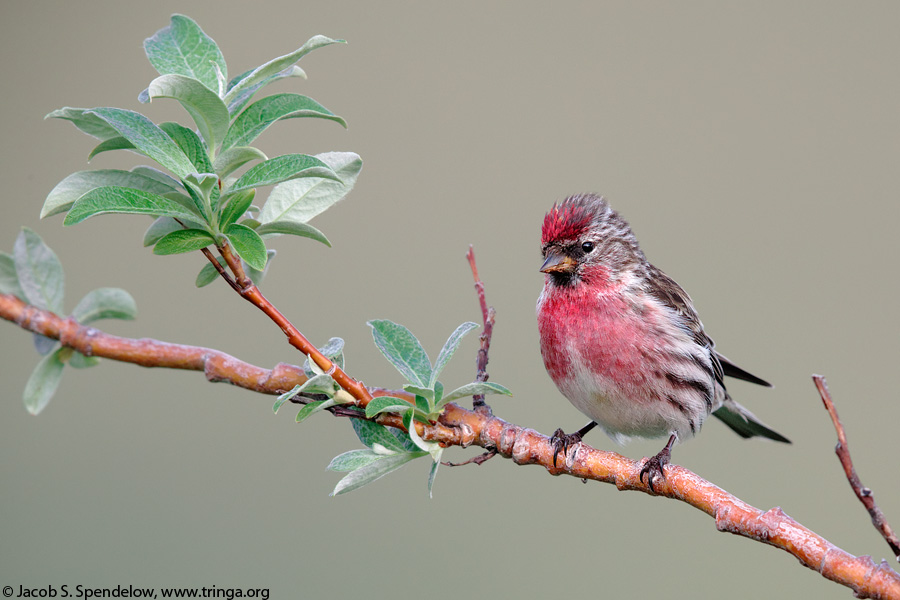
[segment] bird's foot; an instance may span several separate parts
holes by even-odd
[[[656,455],[648,459],[639,474],[640,480],[642,483],[646,474],[647,478],[647,483],[652,492],[656,492],[654,485],[654,481],[657,477],[665,481],[664,467],[669,463],[671,456],[671,449],[677,436],[673,434],[670,438],[666,446]]]
[[[562,453],[566,457],[570,448],[573,448],[582,442],[582,434],[581,430],[575,432],[571,434],[567,434],[559,427],[550,439],[550,442],[554,449],[553,458],[553,464],[556,468],[558,454]]]

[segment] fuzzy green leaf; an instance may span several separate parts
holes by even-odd
[[[57,118],[70,121],[81,131],[98,139],[103,140],[114,138],[120,135],[118,131],[97,115],[92,112],[93,109],[88,109],[68,107],[63,107],[47,114],[44,118]]]
[[[408,402],[399,398],[387,396],[379,396],[370,401],[365,410],[366,417],[370,419],[376,415],[383,412],[404,413],[413,409],[412,405]]]
[[[214,281],[219,277],[219,273],[212,264],[208,262],[202,268],[198,274],[195,281],[195,286],[199,288],[204,287]],[[224,263],[224,260],[217,256],[216,259],[220,265]]]
[[[153,253],[157,255],[170,255],[190,252],[202,249],[215,244],[215,239],[211,234],[204,230],[198,229],[183,229],[169,233],[159,240],[154,246]]]
[[[37,365],[26,384],[23,395],[24,404],[29,413],[37,415],[46,407],[57,389],[61,380],[64,364],[60,359],[60,354],[67,349],[61,348],[44,357]]]
[[[212,88],[192,77],[176,74],[167,74],[154,79],[146,89],[148,101],[157,98],[170,98],[179,101],[193,119],[208,148],[214,149],[221,143],[229,129],[230,116],[224,102]]]
[[[376,461],[370,463],[351,472],[338,482],[331,495],[335,496],[355,490],[368,484],[398,469],[414,459],[427,455],[426,451],[411,453],[388,455]]]
[[[234,171],[248,162],[255,160],[267,160],[268,158],[264,153],[255,147],[247,146],[238,146],[222,151],[215,159],[213,163],[214,172],[223,179]]]
[[[283,72],[308,53],[318,48],[337,43],[344,43],[344,40],[335,40],[322,36],[314,36],[300,48],[291,53],[274,59],[258,67],[241,79],[225,94],[224,101],[230,107],[238,100],[245,96],[247,91]],[[232,110],[232,115],[236,111]]]
[[[262,186],[274,185],[289,180],[304,177],[316,177],[339,181],[338,177],[325,163],[314,157],[302,154],[290,154],[276,157],[254,166],[241,176],[229,189],[229,193]]]
[[[228,239],[237,254],[250,266],[259,271],[264,271],[267,260],[267,254],[265,244],[261,237],[252,229],[244,225],[233,223],[225,228],[223,232]]]
[[[322,346],[317,348],[320,353],[336,364],[341,370],[345,367],[343,350],[344,344],[344,340],[339,337],[332,337]],[[308,357],[304,362],[302,367],[306,376],[310,378],[317,375],[310,365],[310,360]]]
[[[386,427],[371,421],[360,419],[351,419],[351,424],[361,442],[370,449],[383,448],[395,452],[406,452],[404,446]]]
[[[244,270],[253,283],[258,286],[262,283],[275,256],[277,252],[273,249],[267,249],[266,254],[267,255],[265,268],[261,270],[255,268],[243,261]]]
[[[434,483],[438,469],[441,463],[441,456],[444,448],[440,448],[439,450],[432,454],[433,462],[430,470],[428,482],[428,488],[429,498],[433,498],[432,492]]]
[[[36,350],[42,357],[57,349],[59,346],[58,340],[35,333],[33,336],[33,342]]]
[[[332,399],[329,400],[315,401],[306,404],[298,413],[295,420],[296,423],[301,423],[312,415],[325,409],[335,405],[335,401]]]
[[[431,364],[426,353],[417,339],[407,328],[388,320],[373,320],[368,322],[373,331],[373,337],[376,345],[381,352],[410,383],[420,387],[427,387],[431,377],[432,371]]]
[[[377,453],[368,449],[359,449],[346,452],[334,457],[327,467],[327,470],[338,472],[345,472],[352,471],[383,458],[389,454]]]
[[[131,188],[115,186],[104,186],[90,191],[79,198],[71,207],[64,221],[65,226],[76,224],[96,215],[112,213],[125,214],[143,214],[155,216],[165,216],[196,221],[203,218],[196,212],[191,212],[182,204],[158,195]]]
[[[306,237],[320,242],[329,247],[333,246],[327,238],[321,231],[314,227],[305,223],[301,223],[290,221],[277,221],[268,223],[262,224],[254,230],[261,235],[286,234]]]
[[[491,382],[473,382],[460,387],[456,389],[442,399],[441,405],[460,398],[477,394],[499,394],[512,396],[511,391],[505,387],[499,384]]]
[[[122,149],[131,150],[137,152],[137,150],[132,143],[122,136],[115,136],[99,143],[92,149],[88,156],[88,163],[96,156],[102,153]]]
[[[278,120],[307,117],[328,119],[338,122],[346,128],[346,122],[340,117],[335,115],[311,98],[298,94],[282,93],[266,97],[252,104],[241,113],[227,131],[223,144],[223,149],[250,144],[266,129]]]
[[[90,109],[88,112],[97,116],[133,144],[138,151],[152,159],[171,171],[181,178],[197,170],[191,161],[173,140],[161,129],[145,116],[136,112],[117,108],[103,107]]]
[[[229,196],[220,210],[219,227],[225,227],[235,222],[245,214],[251,205],[255,195],[255,189],[248,189]]]
[[[171,122],[165,122],[160,124],[160,128],[173,140],[182,151],[194,167],[194,171],[200,174],[209,173],[213,173],[213,168],[205,147],[199,136],[192,130],[177,123]],[[194,174],[192,172],[185,177],[189,177]]]
[[[85,295],[72,312],[71,316],[81,323],[86,324],[102,319],[111,319],[132,320],[136,318],[137,314],[136,302],[128,292],[119,288],[98,288]]]
[[[67,211],[76,200],[92,189],[107,186],[115,186],[133,188],[159,195],[168,193],[177,192],[181,189],[142,174],[130,171],[114,169],[83,171],[72,173],[57,184],[47,196],[40,214],[41,218]]]
[[[93,367],[99,365],[100,361],[97,357],[91,356],[87,356],[76,351],[73,351],[66,364],[77,369],[83,369]]]
[[[479,326],[473,322],[466,322],[458,326],[445,343],[440,352],[435,362],[433,372],[428,385],[433,387],[438,377],[457,349],[463,337],[472,330]]]
[[[414,415],[410,412],[403,415],[402,420],[403,423],[406,428],[410,438],[421,450],[432,454],[438,451],[441,448],[437,442],[431,442],[423,440],[415,428]]]
[[[258,217],[259,222],[266,223],[285,221],[305,223],[346,196],[354,186],[362,166],[362,161],[357,154],[349,152],[329,152],[314,156],[329,167],[340,178],[340,182],[327,179],[306,178],[287,181],[276,186],[270,194]]]
[[[227,67],[223,56],[215,41],[206,34],[193,20],[186,16],[176,14],[171,17],[170,25],[157,31],[154,35],[144,41],[144,48],[149,61],[161,75],[178,74],[195,79],[214,92],[219,91],[217,68],[227,80]]]
[[[228,102],[228,108],[231,115],[235,115],[239,113],[253,97],[259,89],[276,81],[284,78],[293,77],[307,78],[306,74],[299,66],[293,65],[255,84],[243,89]],[[253,72],[253,70],[249,70],[232,79],[226,88],[229,92],[232,88],[239,83]]]
[[[22,300],[27,302],[27,298],[19,282],[15,266],[15,260],[13,256],[0,251],[0,294],[10,294],[15,296]]]
[[[56,255],[33,230],[23,227],[15,242],[13,254],[18,282],[28,302],[33,305],[50,311],[59,315],[63,315],[64,285],[64,274],[62,265]]]
[[[182,220],[184,226],[170,217],[158,217],[145,232],[143,240],[143,246],[146,247],[152,246],[169,233],[187,228],[202,229],[202,225],[194,221]]]

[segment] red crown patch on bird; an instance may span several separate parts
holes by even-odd
[[[560,202],[555,204],[546,215],[542,227],[542,244],[552,241],[569,240],[577,239],[589,225],[594,215],[597,211],[597,204],[603,202],[601,197],[590,194],[571,196]]]

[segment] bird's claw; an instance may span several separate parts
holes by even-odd
[[[582,435],[579,431],[568,435],[559,427],[550,439],[550,442],[554,449],[553,458],[553,466],[556,467],[558,454],[562,452],[566,457],[570,448],[573,448],[582,442]]]
[[[670,448],[668,445],[656,455],[648,459],[638,475],[642,483],[646,474],[647,478],[647,484],[650,488],[652,492],[656,492],[653,481],[658,477],[665,481],[666,479],[664,471],[664,466],[668,464],[671,456]]]

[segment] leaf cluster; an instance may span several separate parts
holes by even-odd
[[[24,227],[15,241],[13,254],[0,252],[0,293],[13,295],[29,304],[64,317],[64,270],[57,256],[33,230]],[[58,341],[34,333],[34,347],[42,357],[26,383],[23,398],[26,409],[32,414],[39,414],[48,404],[58,387],[66,364],[76,368],[88,368],[100,363],[98,358],[85,355],[61,345]],[[129,293],[119,288],[98,288],[85,295],[68,316],[83,324],[88,324],[101,319],[114,319],[131,320],[136,318],[137,310],[135,301]]]
[[[322,118],[346,126],[346,122],[310,97],[292,93],[275,94],[253,101],[260,89],[281,79],[306,76],[295,63],[314,50],[344,41],[316,35],[296,50],[229,79],[226,62],[217,44],[189,17],[174,14],[170,24],[143,43],[148,59],[160,74],[138,97],[141,102],[172,98],[181,104],[193,121],[194,129],[173,122],[155,123],[139,112],[114,107],[80,108],[65,107],[49,113],[46,117],[68,120],[85,133],[99,139],[89,158],[108,151],[126,149],[150,158],[165,170],[143,165],[130,170],[108,169],[76,172],[63,179],[48,195],[40,216],[67,213],[63,225],[72,225],[97,215],[113,213],[150,215],[156,219],[145,234],[144,243],[160,255],[177,254],[227,244],[242,259],[252,280],[260,279],[275,252],[266,248],[266,240],[281,235],[297,235],[331,245],[323,233],[307,222],[342,198],[353,188],[363,162],[352,152],[332,152],[315,155],[289,154],[270,158],[252,143],[269,127],[279,121],[297,118]],[[197,277],[197,286],[209,284],[218,275],[214,266],[208,263]],[[274,186],[262,207],[253,205],[258,188]]]

